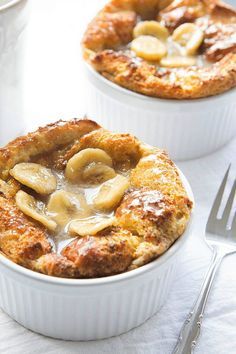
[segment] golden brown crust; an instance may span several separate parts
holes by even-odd
[[[14,197],[16,193],[20,190],[20,183],[13,178],[9,178],[7,182],[3,180],[0,179],[0,194],[4,195],[8,198]]]
[[[54,151],[62,149],[66,146],[67,148],[83,135],[93,130],[100,128],[98,124],[89,120],[81,120],[76,119],[69,121],[59,121],[38,129],[37,131],[22,137],[17,138],[4,147],[0,149],[0,178],[4,179],[8,177],[9,170],[16,164],[20,162],[26,162],[30,160],[33,160],[37,157],[44,154],[47,155]]]
[[[236,85],[236,54],[231,53],[218,62],[209,67],[198,68],[194,67],[187,69],[171,69],[173,70],[164,69],[156,70],[155,65],[150,65],[143,61],[137,63],[130,57],[122,53],[109,50],[106,50],[95,56],[93,62],[95,69],[102,73],[102,75],[119,85],[131,90],[150,96],[165,98],[183,99],[196,98],[215,95],[228,90]]]
[[[113,0],[103,9],[90,25],[84,36],[82,44],[86,60],[100,73],[109,80],[125,88],[148,96],[173,99],[187,99],[211,96],[224,92],[236,86],[236,40],[234,35],[236,27],[236,11],[231,7],[218,0],[178,0],[167,2],[163,5],[157,1],[145,0],[141,6],[142,1],[126,0],[122,5],[122,2]],[[105,40],[110,28],[109,22],[105,20],[106,16],[121,16],[124,10],[134,11],[144,19],[148,18],[157,19],[172,31],[181,24],[187,22],[195,22],[205,33],[205,38],[202,48],[202,54],[213,64],[209,67],[200,67],[196,66],[187,68],[165,69],[154,65],[134,56],[134,53],[121,49],[127,42],[115,41],[109,46]],[[91,34],[95,28],[100,44],[96,43],[96,37],[91,38]],[[131,32],[132,26],[128,26],[128,20],[123,19],[123,23]],[[101,30],[99,19],[103,16],[103,30]],[[143,12],[146,5],[147,13]],[[105,30],[106,36],[102,36]]]
[[[137,15],[142,17],[144,19],[151,19],[157,14],[159,10],[161,10],[166,7],[171,3],[171,0],[113,0],[109,2],[108,3],[104,8],[99,14],[104,13],[114,13],[122,11],[134,11]]]
[[[52,276],[70,278],[80,278],[80,274],[75,264],[66,258],[60,255],[54,253],[50,253],[40,257],[31,263],[31,268],[35,271],[48,275]]]
[[[48,275],[71,278],[85,278],[106,276],[134,269],[147,263],[156,258],[168,249],[175,240],[183,234],[191,214],[192,205],[183,186],[177,169],[166,153],[161,150],[143,144],[134,137],[128,134],[113,133],[101,128],[95,123],[91,121],[74,121],[51,125],[16,140],[0,150],[0,162],[6,161],[4,168],[0,173],[4,176],[8,176],[8,170],[19,161],[35,161],[46,164],[51,168],[65,168],[66,162],[77,152],[87,148],[101,148],[111,156],[115,169],[126,170],[131,169],[129,180],[131,188],[126,193],[123,199],[115,212],[115,220],[112,226],[107,228],[93,236],[77,237],[71,242],[58,254],[51,245],[46,230],[35,221],[24,215],[16,205],[14,197],[17,191],[23,188],[21,184],[12,178],[5,180],[0,180],[0,251],[15,262],[33,270]],[[44,155],[47,147],[50,153]],[[19,154],[15,156],[17,145]],[[9,156],[9,161],[4,159]]]
[[[116,236],[109,235],[107,238],[106,236],[100,237],[88,236],[81,239],[76,239],[66,247],[64,249],[62,253],[64,256],[75,264],[81,276],[86,278],[106,276],[120,273],[126,271],[131,264],[133,258],[134,248],[130,245],[129,240],[130,235],[125,237],[121,235]]]
[[[150,153],[149,149],[146,157],[144,149],[143,153],[144,157],[141,158],[135,169],[131,170],[130,182],[134,190],[128,191],[116,212],[119,225],[144,238],[144,240],[159,246],[159,254],[163,253],[183,232],[191,211],[192,203],[187,196],[176,168],[165,152],[154,148]]]
[[[200,17],[204,16],[212,11],[210,9],[210,4],[213,4],[213,0],[208,2],[203,0],[176,0],[172,1],[170,5],[158,13],[157,19],[163,23],[171,32],[177,27],[182,24],[186,22],[193,22]]]
[[[212,24],[206,29],[205,34],[205,38],[203,43],[203,47],[205,51],[205,55],[208,60],[213,62],[218,61],[225,57],[228,53],[236,53],[236,39],[235,35],[236,31],[236,24],[228,24],[224,25],[220,24]]]
[[[131,179],[131,185],[136,188],[146,187],[152,190],[156,190],[160,191],[163,195],[168,196],[173,199],[177,196],[186,196],[186,192],[179,175],[177,168],[171,160],[166,152],[160,149],[147,147],[145,145],[141,147],[142,151],[142,157],[136,167],[136,168],[131,171],[130,181]]]
[[[134,27],[136,23],[136,16],[135,12],[131,11],[122,11],[117,13],[100,13],[95,21],[88,26],[87,35],[84,41],[85,46],[87,46],[92,50],[96,51],[100,50],[104,48],[115,48],[119,46],[124,43],[128,43],[132,38],[132,32]]]
[[[116,211],[116,217],[120,226],[124,227],[133,233],[143,237],[145,241],[150,241],[155,244],[159,244],[159,238],[165,237],[169,237],[168,233],[163,234],[163,225],[172,218],[174,210],[170,200],[162,195],[159,191],[145,188],[139,189],[132,189],[127,192],[126,193],[119,207]]]
[[[35,222],[31,221],[17,208],[13,199],[7,198],[0,196],[0,248],[3,253],[12,260],[17,263],[29,267],[31,261],[38,258],[42,255],[51,251],[51,246],[47,238],[45,230],[41,227],[35,224]]]
[[[103,150],[107,152],[112,158],[113,162],[116,167],[127,167],[127,169],[135,165],[140,158],[141,157],[140,144],[137,138],[129,134],[123,134],[113,133],[108,131],[104,129],[99,129],[88,134],[83,136],[79,141],[75,143],[67,153],[65,157],[66,161],[70,158],[76,153],[81,150],[88,148],[98,148]]]

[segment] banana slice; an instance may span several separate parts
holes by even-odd
[[[26,215],[41,223],[42,224],[50,230],[54,232],[57,227],[57,226],[56,222],[50,219],[44,212],[44,205],[42,205],[42,202],[38,202],[35,198],[28,194],[23,191],[19,190],[21,191],[18,191],[15,197],[17,207]]]
[[[91,213],[90,209],[86,202],[86,200],[83,194],[77,194],[69,192],[62,190],[58,190],[53,193],[50,197],[49,201],[47,205],[47,213],[56,221],[58,225],[62,227],[66,226],[71,220],[79,218],[88,217]]]
[[[84,168],[83,177],[85,181],[89,181],[88,180],[92,183],[96,184],[98,182],[106,180],[113,178],[116,174],[113,168],[110,167],[101,163],[95,163],[90,165]]]
[[[18,181],[22,184],[32,189],[38,193],[43,195],[47,195],[51,193],[55,190],[57,186],[57,182],[55,176],[52,174],[51,170],[39,164],[35,163],[20,163],[16,165],[12,168],[14,169],[10,170],[10,174]]]
[[[72,221],[69,226],[69,233],[73,234],[77,234],[81,236],[93,235],[97,235],[96,234],[104,229],[113,225],[115,220],[115,217],[110,217],[95,216],[88,218],[84,219],[80,219]]]
[[[186,53],[188,55],[192,55],[196,54],[197,51],[201,44],[203,40],[204,36],[203,32],[199,27],[192,23],[184,23],[174,30],[172,37],[173,41],[178,42],[181,46],[185,47]]]
[[[143,35],[138,37],[131,42],[131,50],[133,50],[136,54],[138,56],[146,60],[155,61],[155,60],[159,60],[166,55],[167,51],[166,46],[158,39],[152,36],[147,35]]]
[[[172,68],[177,68],[193,66],[197,64],[196,58],[192,57],[188,57],[174,56],[167,57],[160,60],[160,66]]]
[[[169,33],[168,29],[156,21],[141,21],[143,22],[139,22],[135,27],[133,31],[133,35],[135,39],[136,38],[143,35],[148,35],[153,36],[163,41],[164,41],[168,38],[169,34]]]
[[[103,182],[109,179],[114,177],[116,174],[112,166],[112,160],[110,156],[104,151],[100,149],[88,148],[74,155],[68,162],[66,167],[65,174],[68,179],[73,182],[77,182],[89,184],[98,184]]]
[[[97,195],[93,200],[95,208],[99,210],[110,210],[114,208],[120,201],[123,196],[125,191],[127,190],[129,186],[129,179],[121,175],[117,175],[116,177],[104,183],[103,184],[100,189]]]

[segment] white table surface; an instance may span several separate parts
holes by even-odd
[[[172,350],[183,322],[195,299],[211,256],[211,252],[203,242],[203,231],[212,201],[225,170],[230,162],[234,162],[230,177],[230,185],[236,173],[236,139],[222,149],[211,155],[194,161],[182,162],[178,164],[192,185],[196,201],[196,215],[195,230],[192,236],[188,241],[185,253],[183,254],[181,268],[165,305],[161,311],[141,326],[121,336],[95,342],[67,342],[44,337],[27,330],[15,322],[0,310],[0,354],[37,354],[41,353],[54,354],[62,354],[79,353],[83,354],[104,353],[142,353],[169,354]],[[28,39],[25,74],[25,115],[28,129],[34,128],[45,123],[61,118],[82,117],[85,113],[86,82],[83,76],[79,42],[86,24],[104,2],[103,0],[32,0],[31,18],[28,30]],[[207,305],[202,332],[195,354],[236,354],[235,326],[236,322],[236,254],[225,259],[218,273]]]

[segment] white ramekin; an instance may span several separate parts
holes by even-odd
[[[222,94],[216,96],[194,100],[173,100],[153,98],[127,90],[111,82],[95,71],[90,65],[86,64],[85,69],[89,83],[88,92],[87,108],[86,113],[90,118],[95,117],[98,123],[114,131],[124,132],[128,132],[136,136],[140,139],[151,145],[166,149],[173,160],[185,160],[200,157],[210,153],[221,147],[229,141],[236,133],[236,90],[234,89]]]
[[[22,93],[23,87],[23,60],[25,36],[25,29],[28,18],[28,0],[6,0],[0,2],[0,146],[4,146],[6,143],[22,133],[24,129]]]
[[[185,232],[170,248],[166,253],[154,261],[135,270],[117,275],[104,278],[90,279],[64,279],[43,275],[21,267],[0,254],[0,306],[8,315],[28,329],[51,337],[68,340],[95,340],[118,335],[140,325],[158,311],[165,301],[172,284],[184,248],[184,244],[191,232],[192,218]],[[189,196],[193,201],[193,195],[186,178],[181,174],[182,179]]]

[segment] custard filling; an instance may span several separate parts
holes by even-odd
[[[166,27],[160,22],[151,20],[153,21],[140,21],[135,27],[133,31],[133,40],[127,47],[127,49],[132,51],[137,57],[157,65],[161,67],[174,68],[193,66],[195,65],[202,66],[206,64],[201,55],[200,48],[204,39],[204,34],[201,28],[193,23],[186,23],[182,24],[175,29],[171,35]]]
[[[125,192],[129,187],[129,171],[115,171],[111,157],[106,152],[100,149],[87,148],[77,153],[68,161],[64,172],[59,172],[36,163],[18,163],[9,173],[25,187],[17,192],[15,198],[17,207],[26,215],[44,226],[48,231],[49,238],[53,246],[54,251],[60,253],[63,248],[75,238],[90,235],[94,235],[115,224],[114,210],[121,200]]]

